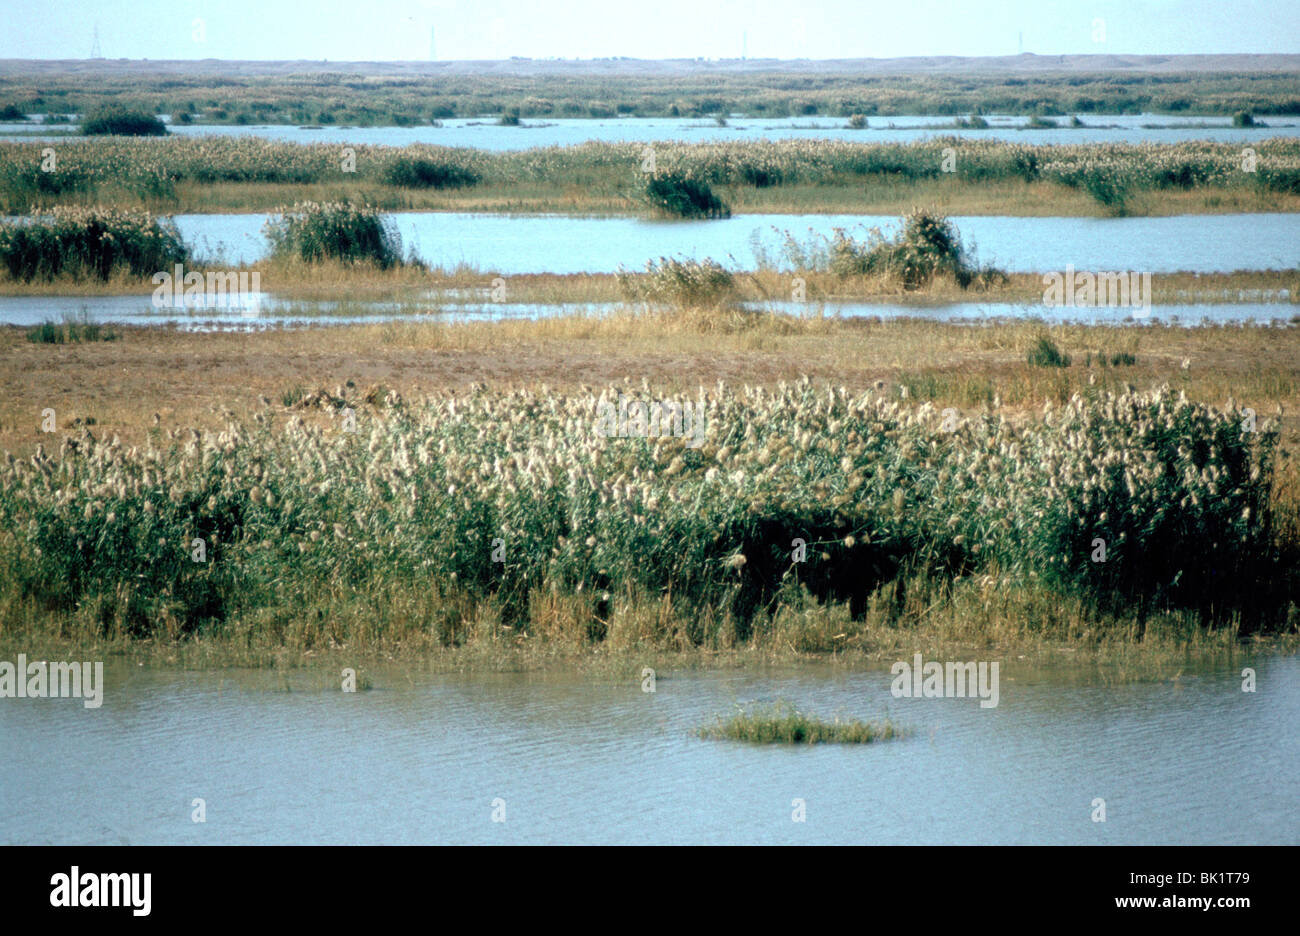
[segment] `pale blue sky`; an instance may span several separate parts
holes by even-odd
[[[406,60],[430,58],[430,30],[436,31],[436,59],[473,59],[628,56],[638,58],[738,58],[746,35],[749,57],[816,58],[1015,54],[1022,33],[1024,50],[1040,54],[1265,53],[1300,53],[1300,0],[884,0],[811,0],[807,3],[772,0],[102,0],[0,0],[0,58],[85,58],[97,23],[105,58]],[[1104,22],[1103,42],[1094,34],[1097,19]]]

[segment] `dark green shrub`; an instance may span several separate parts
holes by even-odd
[[[1128,200],[1130,196],[1130,182],[1115,169],[1105,166],[1083,172],[1082,179],[1082,187],[1095,201],[1109,209],[1113,214],[1122,215],[1126,212]]]
[[[1051,339],[1046,336],[1040,336],[1027,353],[1027,362],[1030,366],[1063,368],[1070,366],[1071,360],[1070,356],[1063,354]]]
[[[159,271],[169,270],[188,259],[188,252],[173,222],[147,213],[93,208],[56,207],[51,212],[34,214],[15,224],[0,224],[0,263],[13,279],[23,281],[67,275],[105,280],[118,271],[136,276],[150,276]]]
[[[371,263],[385,269],[402,263],[400,238],[390,220],[383,217],[374,209],[342,203],[301,203],[283,211],[266,223],[265,231],[274,257],[313,263],[328,260]]]
[[[109,105],[87,115],[82,123],[82,134],[89,135],[153,136],[162,136],[168,133],[167,127],[157,116],[141,111],[133,111],[117,105]]]
[[[451,189],[474,186],[482,179],[475,170],[451,162],[404,156],[400,156],[390,162],[384,170],[384,180],[390,185],[409,188]]]
[[[729,217],[730,210],[712,190],[707,181],[680,171],[671,170],[652,173],[645,177],[643,197],[651,207],[665,214],[685,218],[712,218]]]

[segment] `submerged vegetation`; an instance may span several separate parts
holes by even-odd
[[[698,733],[702,738],[765,744],[801,744],[834,743],[861,744],[900,737],[904,733],[888,720],[873,722],[836,718],[830,721],[802,712],[787,702],[778,702],[770,705],[739,708],[731,717],[700,729]]]

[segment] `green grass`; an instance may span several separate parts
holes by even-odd
[[[739,741],[758,744],[809,744],[826,743],[863,744],[900,737],[905,734],[890,721],[866,722],[854,719],[828,721],[800,711],[785,701],[768,705],[741,709],[726,719],[720,718],[716,724],[699,729],[698,736],[708,739]]]
[[[1026,359],[1028,364],[1035,367],[1058,368],[1070,367],[1071,362],[1070,355],[1063,354],[1053,341],[1046,336],[1040,336],[1026,354]]]
[[[29,342],[40,344],[63,344],[116,340],[121,336],[113,329],[91,320],[84,311],[79,317],[65,317],[60,323],[50,319],[26,330],[26,337]]]

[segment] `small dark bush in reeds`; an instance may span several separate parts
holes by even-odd
[[[118,105],[109,105],[87,115],[80,126],[84,135],[153,136],[165,136],[168,132],[166,125],[156,116],[147,112],[130,110]]]
[[[4,193],[0,200],[13,210],[22,211],[51,197],[86,191],[92,187],[92,179],[88,172],[77,166],[64,166],[46,171],[38,164],[10,164],[0,165],[0,188]]]
[[[134,276],[148,276],[188,260],[188,252],[173,222],[145,212],[73,207],[56,207],[50,211],[29,215],[19,223],[0,224],[0,264],[12,279],[25,282],[65,275],[106,280],[116,273],[124,272]]]
[[[507,111],[501,114],[497,122],[501,126],[520,126],[520,111],[516,108]]]
[[[26,115],[20,108],[10,102],[0,107],[0,121],[5,121],[9,122],[16,121],[21,121],[26,119]]]
[[[1281,192],[1293,194],[1300,194],[1300,167],[1294,166],[1266,166],[1262,165],[1257,168],[1255,175],[1255,184],[1265,192]]]
[[[875,723],[840,719],[829,721],[800,711],[788,703],[779,702],[774,704],[740,709],[730,717],[699,730],[699,735],[705,739],[729,740],[763,744],[867,743],[900,737],[902,732],[888,720]]]
[[[730,216],[730,210],[712,190],[708,182],[701,178],[680,171],[668,170],[647,174],[644,184],[643,198],[655,210],[674,217],[691,218],[721,218]]]
[[[1257,126],[1257,122],[1251,112],[1242,110],[1233,114],[1232,119],[1232,126],[1236,128],[1248,128]]]
[[[1097,202],[1110,210],[1112,214],[1121,215],[1126,214],[1130,191],[1130,182],[1116,170],[1110,167],[1101,167],[1083,172],[1081,184],[1084,190]]]
[[[474,186],[481,178],[478,173],[467,167],[450,162],[416,157],[400,156],[389,163],[384,171],[384,180],[390,185],[409,188],[453,189]]]
[[[344,203],[298,203],[269,220],[265,228],[273,257],[311,263],[332,260],[375,264],[384,270],[403,263],[400,238],[391,221],[372,208]]]
[[[954,126],[961,129],[986,129],[990,126],[988,122],[984,117],[977,115],[973,115],[968,118],[963,118],[959,117],[954,120]]]
[[[1032,115],[1025,126],[1031,129],[1055,129],[1059,127],[1055,120],[1054,120],[1037,115]]]
[[[1062,353],[1052,340],[1046,336],[1040,336],[1028,351],[1026,357],[1029,366],[1062,368],[1070,366],[1071,361],[1070,356]]]

